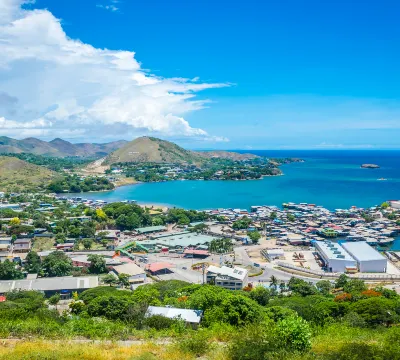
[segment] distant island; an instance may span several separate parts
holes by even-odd
[[[363,164],[362,163],[361,168],[374,169],[380,168],[380,166],[375,164]]]

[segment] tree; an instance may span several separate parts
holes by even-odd
[[[273,274],[270,278],[270,287],[274,289],[276,292],[278,285],[278,280]]]
[[[127,274],[122,273],[118,275],[118,283],[123,287],[129,287],[130,285],[129,279],[129,275]]]
[[[313,283],[309,283],[304,280],[293,277],[289,280],[288,284],[288,288],[294,293],[296,293],[302,296],[307,296],[311,295],[316,294],[316,288],[311,284]]]
[[[6,259],[2,264],[0,261],[0,280],[15,280],[22,279],[25,277],[24,276],[21,270],[17,269],[16,264]]]
[[[251,231],[253,232],[248,232],[247,234],[252,242],[252,243],[257,244],[258,244],[261,237],[261,234],[257,231]]]
[[[57,232],[55,239],[56,237],[56,240],[57,244],[61,244],[65,243],[66,239],[66,237],[64,233],[62,232],[58,233]]]
[[[57,306],[61,298],[60,294],[58,293],[55,294],[48,299],[48,303],[51,305],[55,306],[57,310]]]
[[[291,222],[294,222],[296,219],[294,215],[290,213],[287,213],[287,220]]]
[[[82,243],[85,249],[87,250],[91,249],[91,248],[93,244],[93,240],[91,239],[83,239]]]
[[[12,226],[20,225],[21,224],[21,220],[17,217],[15,217],[11,219],[9,223]]]
[[[335,288],[338,289],[342,288],[346,285],[349,280],[349,277],[346,275],[345,274],[341,274],[337,280],[335,282]]]
[[[277,218],[277,214],[274,210],[273,212],[271,212],[270,216],[269,216],[271,220],[275,220]]]
[[[328,295],[332,289],[333,287],[330,281],[328,280],[321,280],[316,283],[316,287],[319,292],[324,295]]]
[[[250,298],[257,302],[260,305],[264,306],[268,304],[271,297],[271,291],[263,286],[256,286],[249,294]]]
[[[387,202],[383,202],[380,207],[383,209],[386,209],[390,207],[389,203]]]
[[[103,283],[106,284],[111,285],[109,286],[116,285],[118,282],[118,280],[114,275],[110,274],[106,274],[102,279]]]
[[[356,294],[358,294],[366,290],[367,288],[364,281],[359,279],[351,279],[347,281],[347,282],[343,287],[343,291],[347,293],[349,293],[353,295]]]
[[[56,251],[51,253],[43,260],[42,265],[43,272],[46,277],[55,277],[66,276],[71,275],[73,267],[71,259],[67,255],[60,251]]]
[[[99,274],[106,273],[107,271],[106,262],[103,256],[94,254],[92,254],[88,256],[88,260],[90,261],[90,264],[88,269],[90,273],[95,274]]]
[[[155,226],[159,226],[164,225],[164,221],[163,218],[162,218],[159,216],[155,217],[152,220],[152,225]]]
[[[29,252],[26,258],[25,269],[28,273],[36,274],[40,272],[41,268],[41,259],[39,255],[34,251],[30,251],[32,252]]]
[[[399,316],[396,314],[395,307],[395,303],[393,300],[382,297],[371,297],[371,298],[360,300],[352,304],[350,310],[358,314],[365,320],[368,325],[374,326],[382,324],[388,325],[395,322],[399,320]]]

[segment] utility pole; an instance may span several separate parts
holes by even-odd
[[[205,277],[204,279],[205,273],[205,263],[203,263],[202,266],[202,271],[203,279],[203,283],[202,283],[204,286],[205,282]]]

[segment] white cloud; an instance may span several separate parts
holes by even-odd
[[[228,86],[220,83],[201,83],[199,79],[165,78],[144,71],[132,51],[100,49],[70,38],[65,33],[59,20],[46,10],[25,10],[20,6],[28,1],[18,0],[0,0],[0,93],[3,100],[0,104],[0,130],[10,136],[21,137],[26,135],[51,137],[65,134],[70,137],[78,137],[91,139],[128,138],[150,133],[155,136],[173,137],[178,136],[214,141],[226,141],[226,138],[210,135],[203,129],[192,127],[184,117],[188,113],[204,108],[209,101],[196,99],[196,94],[203,90]],[[116,6],[117,1],[110,1],[110,5]]]

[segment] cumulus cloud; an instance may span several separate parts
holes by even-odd
[[[59,136],[64,133],[69,137],[85,137],[94,139],[119,138],[127,138],[150,133],[155,136],[173,137],[177,136],[216,141],[227,141],[224,137],[210,135],[203,129],[192,127],[185,118],[188,113],[199,110],[207,106],[208,101],[196,98],[197,93],[203,90],[227,86],[227,84],[200,82],[198,78],[191,79],[179,78],[163,78],[144,71],[132,51],[100,49],[68,37],[61,26],[60,20],[47,10],[28,10],[20,7],[28,1],[18,0],[0,0],[0,131],[16,137],[28,134],[32,136]],[[109,2],[115,7],[116,1]]]

